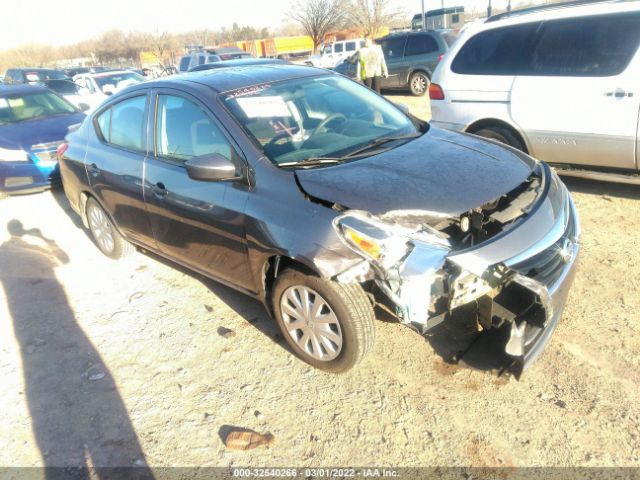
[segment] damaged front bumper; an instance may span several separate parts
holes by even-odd
[[[503,352],[513,359],[514,370],[519,374],[536,359],[549,341],[562,313],[575,272],[579,249],[580,227],[575,207],[567,189],[545,164],[541,164],[542,187],[537,199],[526,214],[499,234],[476,246],[460,251],[449,248],[442,242],[435,242],[415,236],[409,240],[408,253],[398,260],[366,262],[372,267],[369,276],[390,301],[397,317],[423,334],[443,321],[448,320],[456,308],[471,304],[476,306],[478,331],[501,329],[506,332]],[[346,281],[352,280],[355,273],[360,280],[367,278],[366,268],[360,266],[359,271],[345,272],[339,280]]]

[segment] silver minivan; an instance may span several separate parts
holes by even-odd
[[[626,2],[604,2],[582,6],[549,6],[501,15],[468,26],[435,71],[430,88],[432,123],[450,129],[469,132],[507,144],[555,165],[561,173],[635,183],[639,182],[638,169],[640,88],[640,1]]]

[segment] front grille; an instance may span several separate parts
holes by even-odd
[[[554,283],[561,275],[568,261],[567,254],[567,248],[572,248],[575,235],[575,223],[573,217],[570,217],[567,227],[560,238],[551,246],[539,253],[513,266],[513,269],[548,286]]]

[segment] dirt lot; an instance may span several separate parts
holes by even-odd
[[[490,466],[640,466],[640,326],[638,312],[640,305],[640,188],[568,179],[581,217],[583,232],[581,265],[562,320],[546,352],[520,380],[444,363],[433,342],[398,324],[378,321],[376,348],[357,369],[341,376],[322,373],[303,364],[288,351],[276,327],[257,302],[142,252],[116,263],[100,255],[59,191],[0,201],[0,410],[0,465],[65,465],[86,462],[90,465],[213,466],[241,465],[282,466],[418,466],[423,465]],[[220,437],[232,425],[275,434],[275,444],[248,452],[227,452]],[[429,101],[392,97],[423,108]],[[228,339],[218,333],[221,326],[236,332]]]

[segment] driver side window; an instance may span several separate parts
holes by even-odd
[[[190,158],[217,153],[233,161],[235,153],[231,145],[216,125],[200,106],[182,97],[171,95],[158,95],[156,122],[156,151],[158,156],[185,163]]]

